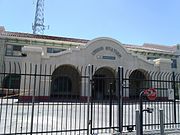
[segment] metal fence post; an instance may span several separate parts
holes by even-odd
[[[32,93],[32,106],[31,119],[31,127],[30,134],[32,135],[33,129],[33,121],[34,117],[33,119],[34,115],[34,109],[35,95],[36,83],[37,69],[37,65],[35,65],[35,69],[34,80],[34,85]]]
[[[160,111],[160,135],[164,135],[164,112],[161,108]]]
[[[143,103],[142,99],[144,94],[144,91],[141,91],[139,95],[139,99],[140,111],[140,116],[139,114],[140,119],[139,121],[140,123],[140,127],[139,125],[140,129],[140,135],[143,135]]]
[[[118,116],[118,120],[117,118],[118,121],[117,121],[119,129],[118,129],[120,133],[122,132],[123,128],[123,67],[118,67],[118,93],[117,91],[118,97],[118,114],[117,112]]]
[[[175,96],[176,90],[176,85],[175,76],[175,72],[173,72],[172,77],[173,86],[174,92],[174,121],[176,124],[176,94]]]
[[[110,96],[109,101],[110,99],[109,103],[109,107],[110,111],[109,116],[109,126],[111,129],[112,125],[112,83],[110,83],[109,85],[110,89],[109,93],[110,91],[109,96]]]
[[[91,134],[89,133],[90,131],[90,124],[91,124],[89,116],[90,116],[89,111],[90,113],[90,99],[91,95],[92,83],[92,68],[90,64],[88,66],[88,86],[89,84],[87,95],[88,93],[87,98],[87,105],[88,103],[87,108],[87,135]]]
[[[139,110],[136,110],[136,135],[140,135],[140,114]]]

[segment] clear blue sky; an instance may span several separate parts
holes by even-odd
[[[67,37],[78,38],[91,39],[104,36],[114,38],[118,40],[123,43],[127,43],[140,45],[144,43],[151,43],[167,45],[174,45],[180,43],[180,0],[45,0],[45,12],[44,10],[45,18],[45,25],[50,25],[50,29],[43,32],[47,35],[63,36]],[[0,25],[5,27],[7,31],[21,32],[25,32],[32,33],[32,24],[34,21],[35,12],[36,0],[0,0]]]

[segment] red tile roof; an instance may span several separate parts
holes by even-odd
[[[176,51],[176,47],[175,49],[176,46],[160,46],[159,48],[159,45],[152,44],[140,46],[134,45],[125,44],[125,46],[127,49],[134,50],[135,49],[136,50],[140,50],[150,52],[164,53],[168,53],[169,54],[170,53],[171,54],[175,52]]]
[[[0,31],[0,35],[5,36],[18,37],[31,38],[40,39],[44,39],[58,41],[64,41],[78,43],[82,43],[86,44],[89,40],[83,39],[72,38],[62,37],[53,36],[43,35],[38,35],[26,33],[16,32],[2,31],[1,33]],[[165,52],[174,53],[172,52],[176,51],[176,46],[166,46],[154,44],[145,43],[145,44],[142,45],[144,46],[140,46],[125,44],[123,44],[125,48],[129,49],[132,48],[141,49],[151,51],[149,50],[153,51],[160,52]]]
[[[81,39],[73,38],[60,37],[54,36],[42,35],[38,35],[26,33],[14,32],[10,32],[7,31],[0,33],[0,35],[6,36],[17,37],[31,38],[42,39],[52,40],[61,41],[73,42],[78,43],[86,43],[90,40]]]
[[[142,45],[144,46],[142,47],[152,48],[162,50],[169,51],[173,51],[171,52],[176,51],[176,46],[167,46],[163,45],[153,44],[146,43]]]

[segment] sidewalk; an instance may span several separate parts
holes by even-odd
[[[165,130],[165,135],[180,135],[180,129],[167,129],[169,130]],[[144,131],[143,134],[146,135],[160,135],[160,131],[158,130],[152,130],[154,131],[150,130],[152,131]],[[134,130],[133,132],[129,132],[125,133],[125,132],[121,134],[124,135],[136,135],[136,133]]]
[[[165,135],[180,135],[180,129],[167,129],[169,130],[165,130]],[[154,131],[151,130],[149,131],[145,131],[144,130],[143,135],[160,135],[160,131],[158,130],[152,130]],[[92,134],[95,135],[120,135],[122,134],[116,133],[101,133],[97,134]],[[136,131],[132,131],[134,132],[123,132],[122,135],[132,135],[136,135]]]

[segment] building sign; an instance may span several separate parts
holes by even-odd
[[[99,56],[99,55],[95,58],[100,59],[113,60],[117,59],[116,58],[115,56]]]
[[[100,52],[104,50],[109,51],[113,53],[118,57],[121,58],[121,56],[120,52],[116,49],[112,47],[108,46],[102,47],[102,46],[97,48],[90,53],[93,55],[95,55]]]

